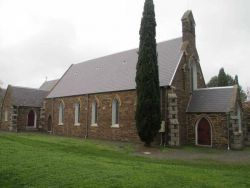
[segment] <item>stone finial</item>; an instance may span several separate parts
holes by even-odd
[[[183,34],[185,33],[189,33],[193,35],[194,37],[195,35],[195,21],[191,10],[187,10],[189,11],[186,11],[182,17],[182,26]]]
[[[182,17],[181,22],[182,20],[182,27],[183,39],[183,43],[184,41],[188,41],[188,42],[195,45],[195,23],[193,15],[191,10],[187,10],[189,11],[186,11]]]
[[[198,54],[196,48],[195,30],[195,22],[192,11],[191,10],[187,10],[182,17],[181,22],[182,20],[182,31],[183,37],[182,35],[183,44],[186,43],[188,43],[183,47],[185,47],[187,51],[187,48],[189,48],[192,50],[190,51],[189,49],[189,53],[190,55],[193,54],[193,55],[198,57]]]

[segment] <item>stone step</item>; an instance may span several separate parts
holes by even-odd
[[[235,150],[239,150],[243,149],[243,144],[231,144],[231,149]]]

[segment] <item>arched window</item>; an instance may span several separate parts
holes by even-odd
[[[59,106],[59,125],[63,125],[64,117],[64,105],[62,101]]]
[[[192,91],[196,89],[197,89],[197,66],[193,59],[191,60],[190,61],[190,65],[191,73],[190,77],[191,75],[191,87]]]
[[[4,117],[5,121],[8,121],[8,112],[9,111],[5,110],[5,117],[4,115],[5,119]]]
[[[116,99],[114,99],[112,103],[112,125],[117,125],[118,127],[119,123],[119,101]]]
[[[30,127],[36,127],[36,114],[32,109],[28,114],[28,119],[27,126]]]
[[[74,105],[75,109],[75,125],[79,125],[80,123],[80,103],[77,103]]]
[[[97,125],[97,113],[98,115],[97,110],[97,102],[95,101],[93,101],[92,106],[91,122],[92,125]]]

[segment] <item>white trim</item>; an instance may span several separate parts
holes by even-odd
[[[240,105],[241,104],[237,103],[237,111],[238,125],[238,132],[241,133],[242,133],[242,114],[241,110]]]
[[[119,124],[114,124],[110,126],[112,127],[110,128],[119,128]]]
[[[65,107],[63,101],[61,101],[59,105],[58,118],[58,125],[63,125],[64,117],[64,112],[65,114],[64,109]]]
[[[172,85],[173,80],[178,69],[184,54],[184,52],[182,52],[177,65],[175,69],[174,73],[172,77],[169,85]]]
[[[65,124],[61,123],[58,123],[59,126],[63,126]]]
[[[4,121],[7,122],[8,120],[8,111],[6,109],[4,112]]]
[[[74,121],[74,125],[76,126],[80,126],[80,103],[75,103],[74,106],[74,119],[75,117]]]
[[[80,126],[82,124],[78,123],[74,123],[74,126]]]
[[[233,86],[227,86],[223,87],[214,87],[200,88],[195,89],[197,90],[206,90],[219,89],[233,88],[235,87]]]
[[[94,123],[96,124],[91,124],[91,127],[98,127],[98,124]]]
[[[212,147],[213,143],[213,132],[212,125],[210,121],[207,117],[203,116],[202,117],[201,116],[197,122],[196,120],[195,129],[195,145],[198,146],[208,147]],[[199,123],[203,118],[207,120],[209,124],[210,128],[211,140],[211,144],[209,145],[202,145],[198,144],[198,125]]]

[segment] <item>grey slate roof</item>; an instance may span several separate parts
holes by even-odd
[[[50,91],[52,88],[53,90],[53,88],[59,80],[60,79],[56,79],[56,80],[45,81],[40,87],[39,89],[41,90]]]
[[[12,105],[19,106],[37,107],[42,107],[43,99],[48,95],[48,91],[41,90],[29,88],[25,88],[21,87],[11,86],[12,92]]]
[[[203,113],[208,112],[206,113],[215,112],[229,112],[234,102],[236,102],[232,100],[236,100],[235,94],[237,93],[237,89],[232,86],[228,86],[230,87],[222,87],[208,88],[198,89],[194,91],[190,100],[190,102],[187,108],[187,112],[191,113],[200,112],[198,113]]]
[[[126,51],[103,57],[96,59],[91,60],[81,63],[72,65],[64,75],[48,96],[48,98],[52,98],[88,94],[116,91],[128,90],[135,89],[136,85],[135,83],[136,67],[138,57],[137,53],[138,49],[135,49]],[[177,67],[180,59],[182,55],[181,47],[182,43],[182,38],[175,39],[159,43],[157,44],[158,55],[159,73],[160,85],[165,86],[170,85],[174,74]]]

